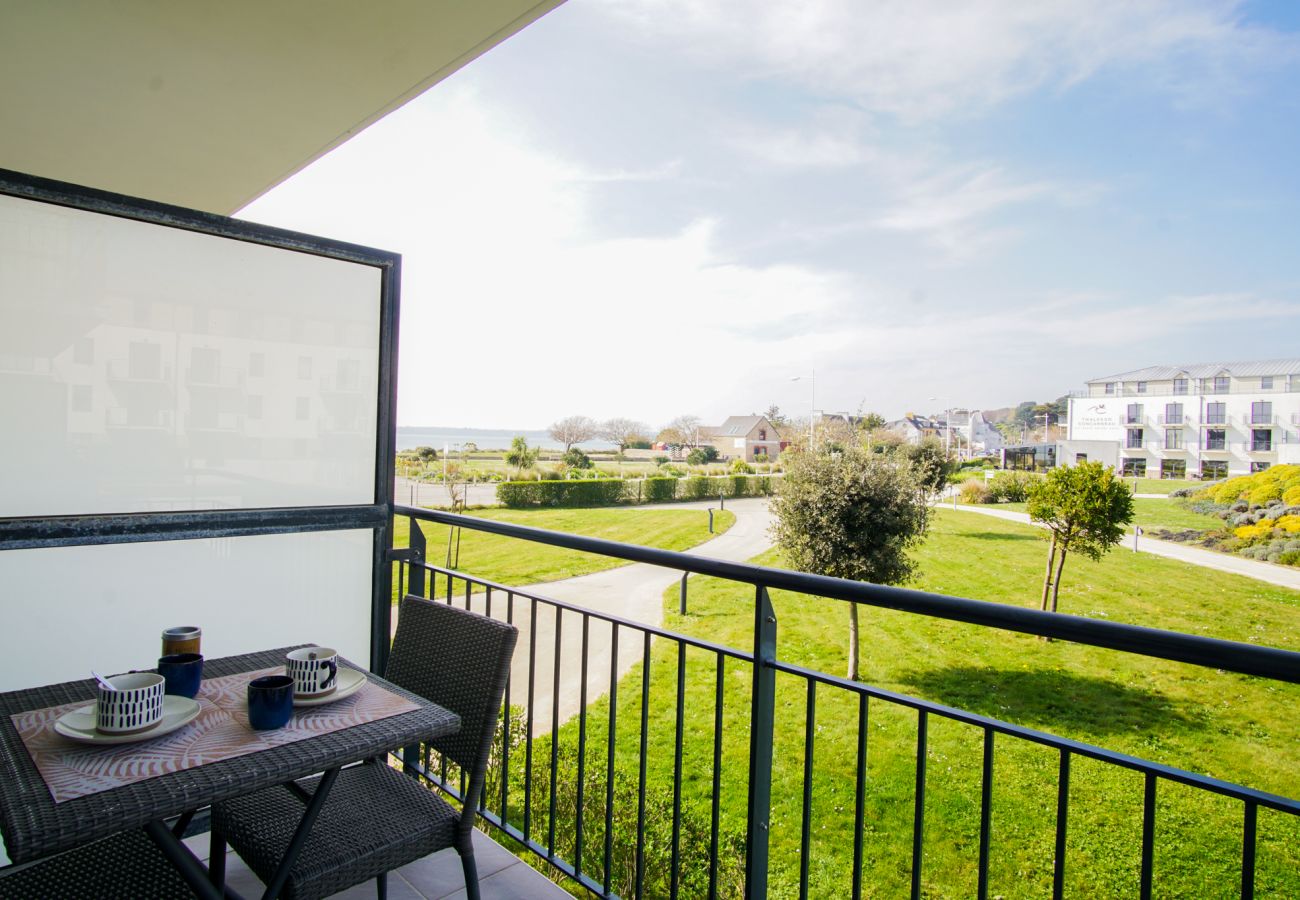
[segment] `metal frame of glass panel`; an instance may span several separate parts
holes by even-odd
[[[198,539],[333,530],[368,529],[373,531],[372,604],[370,644],[372,669],[380,671],[387,654],[391,617],[391,581],[387,559],[393,498],[397,345],[401,258],[399,254],[0,169],[0,195],[90,212],[375,267],[380,271],[377,400],[373,502],[367,504],[112,514],[0,517],[0,551],[31,548]]]

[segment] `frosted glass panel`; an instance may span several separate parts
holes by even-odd
[[[381,272],[374,267],[0,195],[0,428],[0,517],[374,503]]]
[[[354,662],[368,666],[371,600],[372,530],[347,531],[0,551],[0,582],[3,586],[5,652],[0,657],[0,692],[87,677],[91,668],[104,673],[154,666],[159,655],[161,630],[176,625],[199,625],[203,630],[203,653],[210,658],[299,643],[333,646]]]

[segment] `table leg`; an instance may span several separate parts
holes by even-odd
[[[156,820],[145,824],[144,830],[178,871],[189,886],[203,900],[223,900],[223,892],[209,881],[207,871],[199,860],[172,832],[162,821]]]
[[[340,771],[339,766],[326,771],[321,779],[306,808],[289,846],[263,896],[263,900],[271,900],[277,896],[283,887],[319,813]]]

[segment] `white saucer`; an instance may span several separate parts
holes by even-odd
[[[67,712],[54,723],[54,729],[58,734],[78,742],[97,745],[112,745],[134,743],[152,739],[171,733],[188,724],[199,715],[201,707],[196,700],[174,695],[165,695],[164,700],[163,717],[156,725],[143,732],[126,735],[103,734],[95,730],[96,718],[96,706],[92,704]]]
[[[312,707],[325,705],[349,697],[362,687],[367,681],[365,674],[359,671],[343,666],[339,666],[337,674],[335,690],[323,696],[307,697],[301,697],[295,696],[293,703],[295,707]]]

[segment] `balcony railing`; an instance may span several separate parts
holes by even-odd
[[[1189,424],[1191,420],[1189,415],[1185,414],[1174,415],[1172,416],[1162,413],[1158,417],[1158,422],[1161,426],[1168,427],[1183,427]]]
[[[1225,427],[1231,424],[1231,417],[1224,413],[1202,413],[1200,423],[1201,427]]]
[[[1122,423],[1125,427],[1142,427],[1146,422],[1146,417],[1141,413],[1134,414],[1126,412],[1121,415]]]
[[[1276,414],[1252,413],[1248,417],[1248,424],[1254,427],[1273,427],[1279,425],[1279,418]]]
[[[1077,785],[1099,776],[1095,764],[1138,775],[1132,804],[1141,810],[1140,854],[1132,861],[1141,896],[1149,898],[1162,871],[1156,856],[1171,846],[1156,836],[1161,788],[1240,805],[1240,893],[1253,896],[1259,810],[1300,817],[1299,801],[794,664],[780,656],[778,622],[768,592],[778,589],[829,602],[848,602],[1281,681],[1300,684],[1300,653],[1069,615],[724,561],[399,505],[395,514],[410,518],[411,547],[397,552],[396,589],[470,607],[524,627],[507,693],[490,792],[484,793],[482,819],[596,896],[768,896],[771,831],[778,826],[797,853],[798,895],[809,896],[810,872],[849,861],[825,858],[824,819],[835,811],[816,807],[813,785],[841,764],[843,783],[835,783],[835,806],[852,811],[851,897],[862,897],[882,833],[868,810],[882,784],[867,778],[868,734],[905,714],[915,762],[909,782],[910,884],[913,898],[926,891],[928,769],[932,764],[930,728],[969,727],[971,760],[947,759],[979,773],[978,842],[955,844],[969,856],[980,898],[989,896],[990,864],[1000,851],[993,825],[993,796],[1014,789],[997,785],[996,758],[1029,747],[1048,748],[1055,761],[1052,892],[1063,895],[1069,833],[1090,821],[1088,804],[1070,789],[1076,760],[1089,772]],[[751,640],[745,648],[720,644],[430,564],[420,520],[682,571],[684,613],[688,574],[712,576],[741,586],[753,614]],[[774,778],[774,737],[779,675],[784,699],[803,707],[802,757]],[[835,710],[856,738],[856,755],[819,760],[818,708]],[[672,685],[671,707],[654,710],[661,724],[671,713],[672,756],[650,758],[648,737],[652,682]],[[405,766],[456,797],[464,790],[459,774],[444,761],[408,749]],[[690,736],[690,754],[684,753],[687,704],[711,711],[712,731]],[[730,841],[719,823],[743,794],[745,840]],[[562,695],[576,691],[576,757],[571,722],[561,751]],[[737,707],[725,697],[738,680],[749,699]],[[772,822],[774,796],[796,817]],[[708,675],[687,696],[688,655],[691,671]],[[723,765],[738,758],[737,740],[748,744],[748,763]],[[651,786],[651,770],[672,775],[667,786]],[[705,799],[684,797],[687,783]],[[620,705],[629,691],[640,705]],[[648,841],[651,820],[659,826]]]
[[[1211,385],[1189,385],[1186,390],[1176,390],[1170,385],[1148,384],[1146,391],[1138,391],[1136,387],[1125,385],[1122,390],[1118,389],[1108,393],[1100,386],[1069,393],[1074,398],[1099,399],[1123,397],[1208,396],[1257,394],[1269,395],[1300,392],[1300,379],[1289,387],[1283,379],[1270,389],[1263,389],[1256,385],[1230,385],[1225,388],[1216,389]]]

